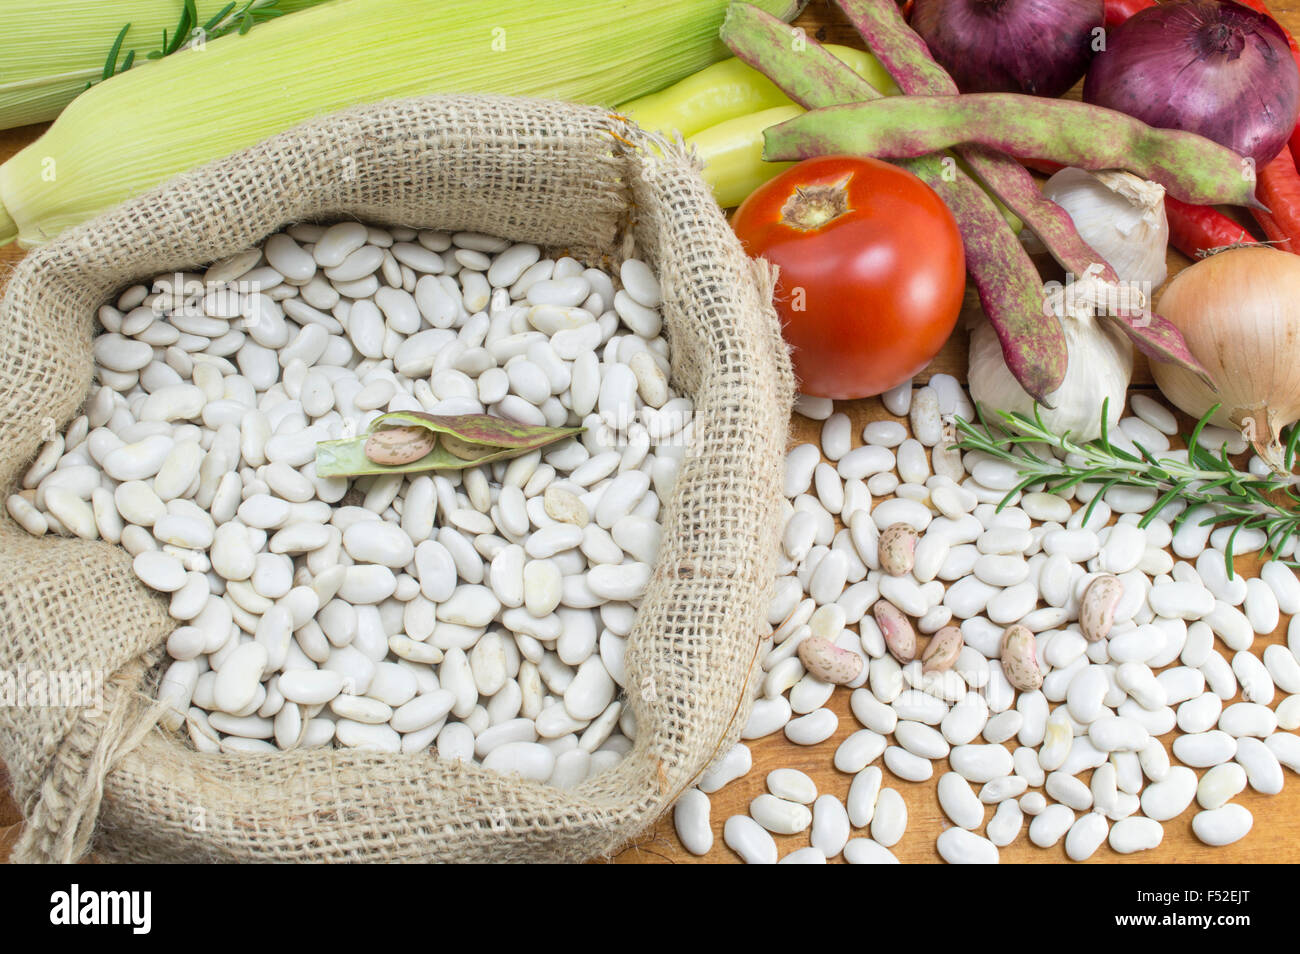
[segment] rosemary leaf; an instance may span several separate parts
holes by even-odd
[[[279,0],[248,0],[241,7],[236,0],[228,3],[204,23],[200,24],[196,0],[184,0],[182,11],[174,30],[163,29],[158,48],[142,53],[147,60],[157,60],[189,48],[199,37],[205,42],[234,33],[245,34],[255,25],[284,15],[287,11],[275,8]],[[100,80],[92,81],[87,87],[130,69],[136,56],[136,50],[128,50],[119,68],[118,61],[121,49],[131,25],[127,23],[119,32],[105,62]]]
[[[1101,484],[1085,511],[1084,520],[1090,518],[1099,500],[1114,486],[1129,486],[1154,490],[1158,496],[1138,525],[1144,527],[1179,499],[1187,506],[1170,520],[1175,533],[1196,507],[1208,507],[1209,513],[1199,525],[1227,525],[1233,527],[1224,554],[1228,577],[1233,578],[1232,559],[1240,531],[1260,529],[1266,536],[1263,550],[1276,556],[1300,533],[1300,505],[1300,480],[1300,476],[1264,477],[1236,469],[1228,455],[1226,444],[1214,450],[1201,446],[1199,437],[1217,410],[1217,405],[1198,421],[1187,438],[1187,461],[1158,455],[1137,444],[1138,455],[1111,443],[1104,404],[1099,439],[1077,443],[1068,433],[1056,434],[1044,423],[1037,408],[1032,419],[1021,414],[998,411],[995,418],[977,404],[974,424],[959,417],[954,422],[961,438],[953,445],[963,451],[978,451],[1015,465],[1020,478],[1016,486],[999,504],[999,510],[1024,488],[1042,482],[1051,492],[1064,492],[1084,482]],[[1286,436],[1287,462],[1292,465],[1300,447],[1300,426],[1294,426]],[[1063,458],[1041,457],[1023,445],[1046,445]],[[1279,491],[1286,501],[1278,503]]]
[[[205,33],[211,34],[231,11],[238,5],[234,2],[230,2],[204,24],[202,28]]]
[[[117,70],[117,60],[124,40],[130,28],[131,24],[127,23],[119,32],[111,48],[105,63],[102,78],[107,79],[114,75]]]

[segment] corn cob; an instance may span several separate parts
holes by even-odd
[[[335,0],[261,25],[245,36],[231,35],[105,80],[71,102],[46,134],[0,167],[0,244],[17,239],[25,246],[38,244],[173,175],[245,147],[308,118],[353,105],[394,97],[443,92],[487,92],[537,96],[613,105],[666,86],[728,55],[717,36],[728,0],[516,0],[491,4],[478,0]],[[799,11],[802,0],[761,0],[763,9],[789,20]]]
[[[145,54],[160,47],[162,32],[175,29],[184,5],[183,0],[115,0],[111,3],[88,3],[84,0],[5,0],[0,5],[0,38],[3,42],[3,70],[0,74],[0,129],[52,120],[74,97],[102,78],[106,60],[122,28],[130,24],[117,49],[118,68],[133,54],[136,69],[148,62]],[[231,0],[195,0],[200,25],[227,9]],[[272,9],[287,14],[323,1],[318,0],[277,0]],[[249,0],[238,0],[235,11],[245,8]]]

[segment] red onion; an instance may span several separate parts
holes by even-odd
[[[1107,34],[1106,49],[1097,56],[1088,74],[1083,93],[1084,101],[1124,112],[1153,126],[1194,132],[1220,143],[1262,165],[1275,156],[1295,128],[1300,109],[1300,77],[1283,31],[1269,18],[1236,3],[1213,0],[1189,0],[1147,8]]]
[[[950,73],[961,92],[1012,92],[1057,98],[1082,78],[1094,54],[1094,45],[1104,21],[1103,0],[915,0],[909,23],[925,41],[935,59]]]

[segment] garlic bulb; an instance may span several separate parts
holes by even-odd
[[[1124,408],[1133,367],[1133,348],[1127,336],[1108,319],[1095,317],[1096,305],[1089,292],[1104,296],[1106,286],[1092,276],[1083,282],[1051,289],[1046,302],[1061,321],[1067,347],[1068,365],[1063,384],[1048,396],[1053,408],[1038,407],[1043,421],[1057,433],[1069,432],[1076,440],[1091,440],[1099,437],[1102,406],[1107,401],[1107,428],[1116,427]],[[972,330],[969,353],[968,382],[972,398],[989,409],[1015,412],[1033,416],[1036,402],[1022,388],[1007,367],[996,332],[987,320],[981,318]]]
[[[1167,274],[1166,255],[1169,231],[1164,205],[1164,187],[1123,171],[1109,170],[1093,173],[1077,168],[1066,168],[1057,172],[1044,184],[1043,195],[1068,211],[1079,234],[1115,271],[1122,283],[1149,283],[1146,294],[1163,283]]]

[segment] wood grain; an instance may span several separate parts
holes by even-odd
[[[616,863],[735,863],[739,859],[721,843],[721,827],[729,815],[746,812],[749,800],[763,792],[766,773],[778,767],[795,767],[814,777],[821,792],[846,797],[850,777],[832,768],[832,757],[838,744],[859,727],[848,710],[848,691],[837,690],[828,705],[839,716],[839,726],[832,738],[818,746],[804,747],[787,742],[781,733],[749,743],[754,755],[754,770],[712,797],[715,846],[708,856],[699,859],[682,850],[667,815],[644,837],[612,859]],[[1293,783],[1279,796],[1268,798],[1249,791],[1235,799],[1253,812],[1256,824],[1248,837],[1236,845],[1212,850],[1195,839],[1189,822],[1196,806],[1165,826],[1165,840],[1155,851],[1124,857],[1103,846],[1090,862],[1158,862],[1169,863],[1300,862],[1300,786]],[[935,762],[935,777],[926,783],[906,783],[888,777],[886,783],[903,793],[909,812],[908,830],[894,853],[904,862],[939,862],[934,839],[948,825],[939,808],[935,792],[938,777],[947,769],[946,759]],[[814,0],[796,22],[819,40],[861,47],[859,39],[836,8],[825,0]],[[19,831],[21,814],[11,795],[8,773],[0,762],[0,861],[6,860]],[[966,379],[966,334],[959,330],[931,363],[921,380],[937,372]],[[1029,844],[1023,832],[1016,843],[1002,850],[1002,861],[1016,863],[1066,862],[1062,845],[1044,851]],[[841,403],[838,408],[853,417],[856,435],[869,420],[892,419],[877,399]],[[0,131],[0,162],[33,141],[47,128],[42,125]],[[1294,31],[1300,31],[1300,0],[1282,0],[1271,5],[1279,19]],[[791,442],[817,441],[820,425],[797,416],[792,421]],[[15,245],[0,247],[0,276],[5,276],[24,254]],[[1144,359],[1138,356],[1132,387],[1150,389],[1153,381]],[[782,855],[807,844],[807,834],[777,838]],[[1284,639],[1286,620],[1276,633],[1256,641],[1254,651]],[[1189,262],[1173,249],[1169,252],[1170,277]],[[1252,557],[1238,558],[1237,569],[1250,575],[1258,565]],[[964,319],[978,312],[978,305],[969,294]]]

